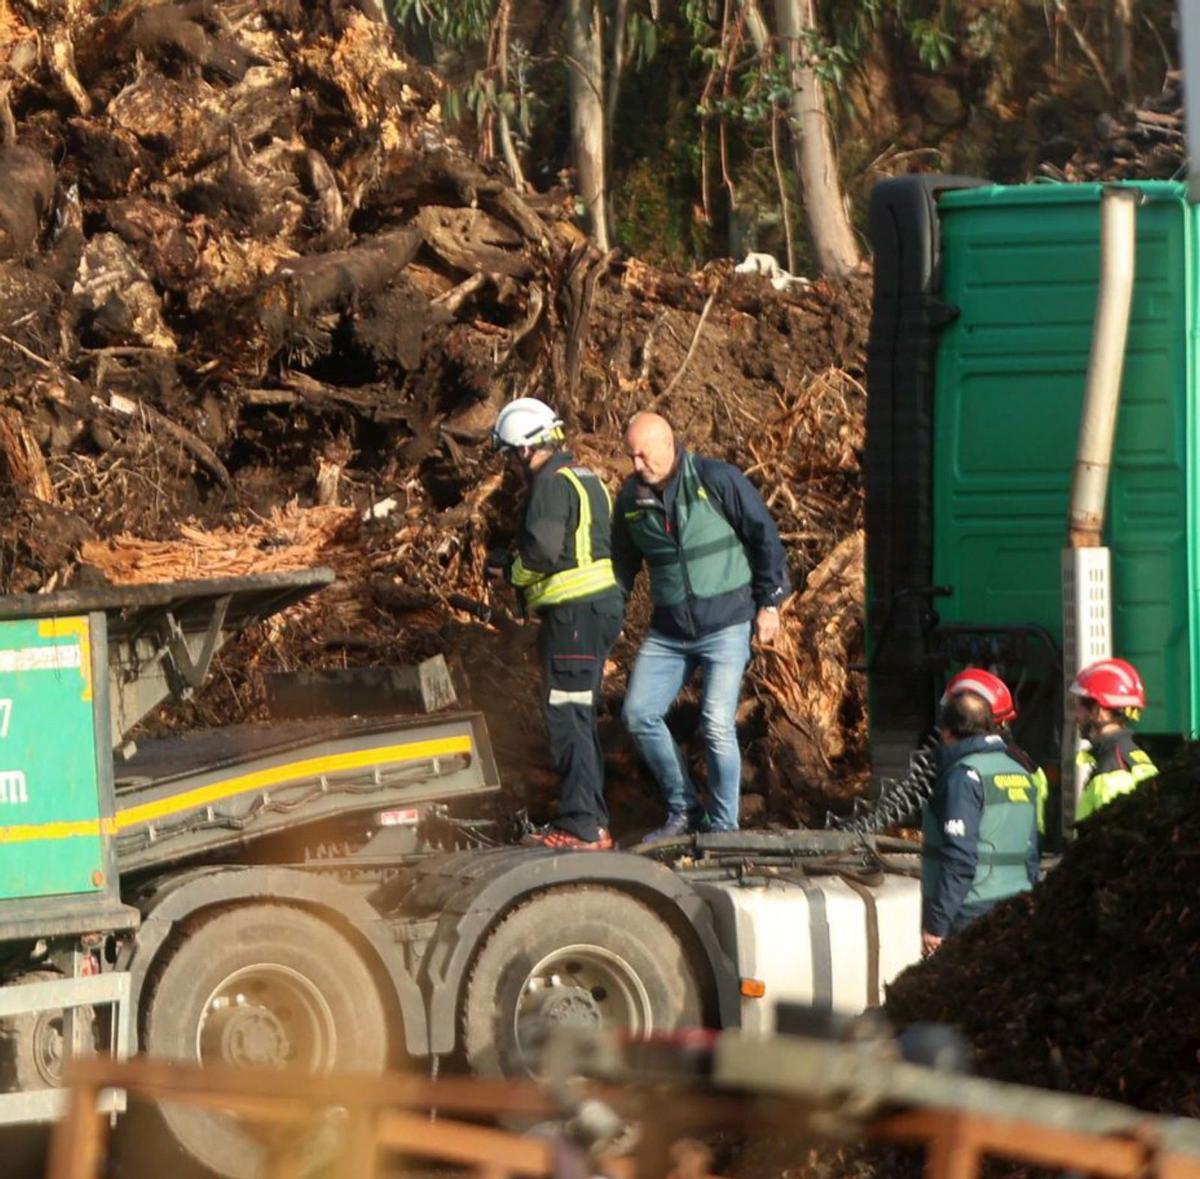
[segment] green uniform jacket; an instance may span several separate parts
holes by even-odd
[[[758,608],[779,605],[788,590],[787,557],[777,529],[759,495],[744,474],[731,465],[679,450],[675,471],[665,485],[656,491],[634,476],[621,487],[614,512],[613,557],[616,576],[627,596],[643,563],[648,569],[653,608],[651,630],[663,634],[691,640],[753,619]]]
[[[957,931],[1001,900],[1031,888],[1037,879],[1036,785],[1024,767],[1007,753],[1001,737],[990,735],[964,739],[939,750],[939,772],[932,797],[923,809],[922,884],[923,930],[940,937]]]

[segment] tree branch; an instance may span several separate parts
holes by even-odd
[[[498,132],[504,156],[516,186],[524,193],[529,187],[513,142],[507,115],[498,103],[497,116]],[[497,56],[502,96],[508,94],[508,35],[512,4],[512,0],[501,0],[497,15]]]
[[[680,381],[693,357],[699,342],[703,328],[710,313],[720,289],[720,284],[718,280],[709,296],[702,310],[689,347],[683,361],[671,380],[663,391],[656,396],[651,404],[652,408],[662,404]]]
[[[626,61],[625,31],[628,18],[628,0],[617,0],[616,8],[613,18],[610,72],[605,100],[606,145],[611,148],[613,138],[620,87]]]

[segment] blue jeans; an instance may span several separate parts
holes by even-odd
[[[695,639],[676,638],[651,631],[640,649],[629,682],[621,718],[663,792],[670,814],[697,818],[702,810],[682,757],[665,723],[665,716],[685,683],[698,667],[703,671],[701,714],[704,729],[710,799],[709,814],[712,830],[738,830],[741,764],[735,721],[742,677],[750,656],[751,623],[743,622]]]

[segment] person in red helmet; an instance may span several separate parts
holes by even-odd
[[[1069,687],[1073,719],[1090,748],[1080,752],[1079,761],[1086,778],[1076,806],[1076,823],[1087,818],[1118,796],[1131,792],[1144,781],[1157,775],[1158,771],[1152,760],[1138,745],[1130,729],[1145,706],[1145,690],[1138,671],[1125,660],[1113,658],[1094,662],[1079,673]]]
[[[1000,902],[1035,886],[1039,871],[1035,791],[1029,774],[1007,752],[984,694],[966,689],[947,695],[939,711],[940,744],[937,757],[937,777],[922,810],[921,885],[922,911],[922,953],[934,953],[946,937],[955,934]]]
[[[1049,791],[1048,779],[1044,771],[1036,762],[1016,741],[1010,726],[1017,718],[1018,714],[1012,694],[1003,680],[985,669],[968,666],[951,678],[944,691],[941,703],[963,692],[971,692],[980,697],[988,704],[999,735],[1003,739],[1008,755],[1021,764],[1030,776],[1036,789],[1037,826],[1039,837],[1045,837],[1045,806]]]

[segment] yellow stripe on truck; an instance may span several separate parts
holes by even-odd
[[[472,752],[472,740],[468,734],[311,758],[229,778],[179,794],[119,811],[114,819],[68,821],[0,827],[0,844],[38,840],[55,840],[100,834],[102,826],[106,834],[112,834],[176,814],[273,786],[285,785],[295,780],[354,771],[389,762],[414,761]]]
[[[109,835],[115,834],[117,825],[115,819],[94,820],[60,821],[41,824],[25,824],[0,827],[0,844],[7,844],[45,840],[61,840],[75,837],[98,836],[102,830]]]
[[[366,768],[385,762],[417,760],[470,752],[471,740],[469,736],[453,737],[307,759],[231,778],[173,796],[119,811],[116,818],[119,831],[183,811],[189,810],[258,790],[283,784],[293,779],[315,777]]]

